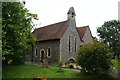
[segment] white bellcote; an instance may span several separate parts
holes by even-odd
[[[68,20],[71,19],[75,19],[75,15],[76,16],[73,6],[72,8],[71,6],[67,14],[68,16]]]

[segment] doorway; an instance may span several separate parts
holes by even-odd
[[[40,53],[41,54],[40,56],[40,60],[43,64],[43,60],[45,57],[45,51],[42,49]]]

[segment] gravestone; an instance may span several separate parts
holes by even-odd
[[[48,60],[47,59],[43,59],[43,66],[44,68],[48,68]]]

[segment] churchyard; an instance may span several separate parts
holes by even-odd
[[[49,67],[48,68],[44,68],[44,65],[42,64],[27,62],[23,65],[3,65],[3,72],[2,77],[5,78],[36,78],[40,77],[53,78],[96,78],[94,79],[98,78],[96,79],[103,78],[108,78],[113,79],[114,77],[115,76],[104,74],[96,74],[94,75],[86,73],[81,72],[80,69],[66,68],[63,69],[63,66],[61,71],[60,69],[59,66],[59,64],[53,64],[49,65]],[[113,66],[118,69],[119,69],[120,72],[120,61],[118,65],[118,62],[116,60],[112,60]],[[77,70],[79,71],[76,71]]]

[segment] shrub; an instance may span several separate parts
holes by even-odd
[[[111,62],[111,56],[110,51],[107,45],[103,43],[95,42],[94,44],[90,44],[82,46],[78,51],[77,63],[82,67],[82,71],[88,72],[91,73],[95,73],[108,72],[110,68]]]
[[[60,61],[59,63],[59,67],[61,67],[63,63]]]
[[[75,67],[71,64],[69,64],[68,66],[69,68],[73,68]]]
[[[65,62],[65,65],[68,65],[69,63],[70,62]]]
[[[64,72],[62,68],[61,67],[63,63],[60,61],[59,64],[59,70],[56,72]]]

